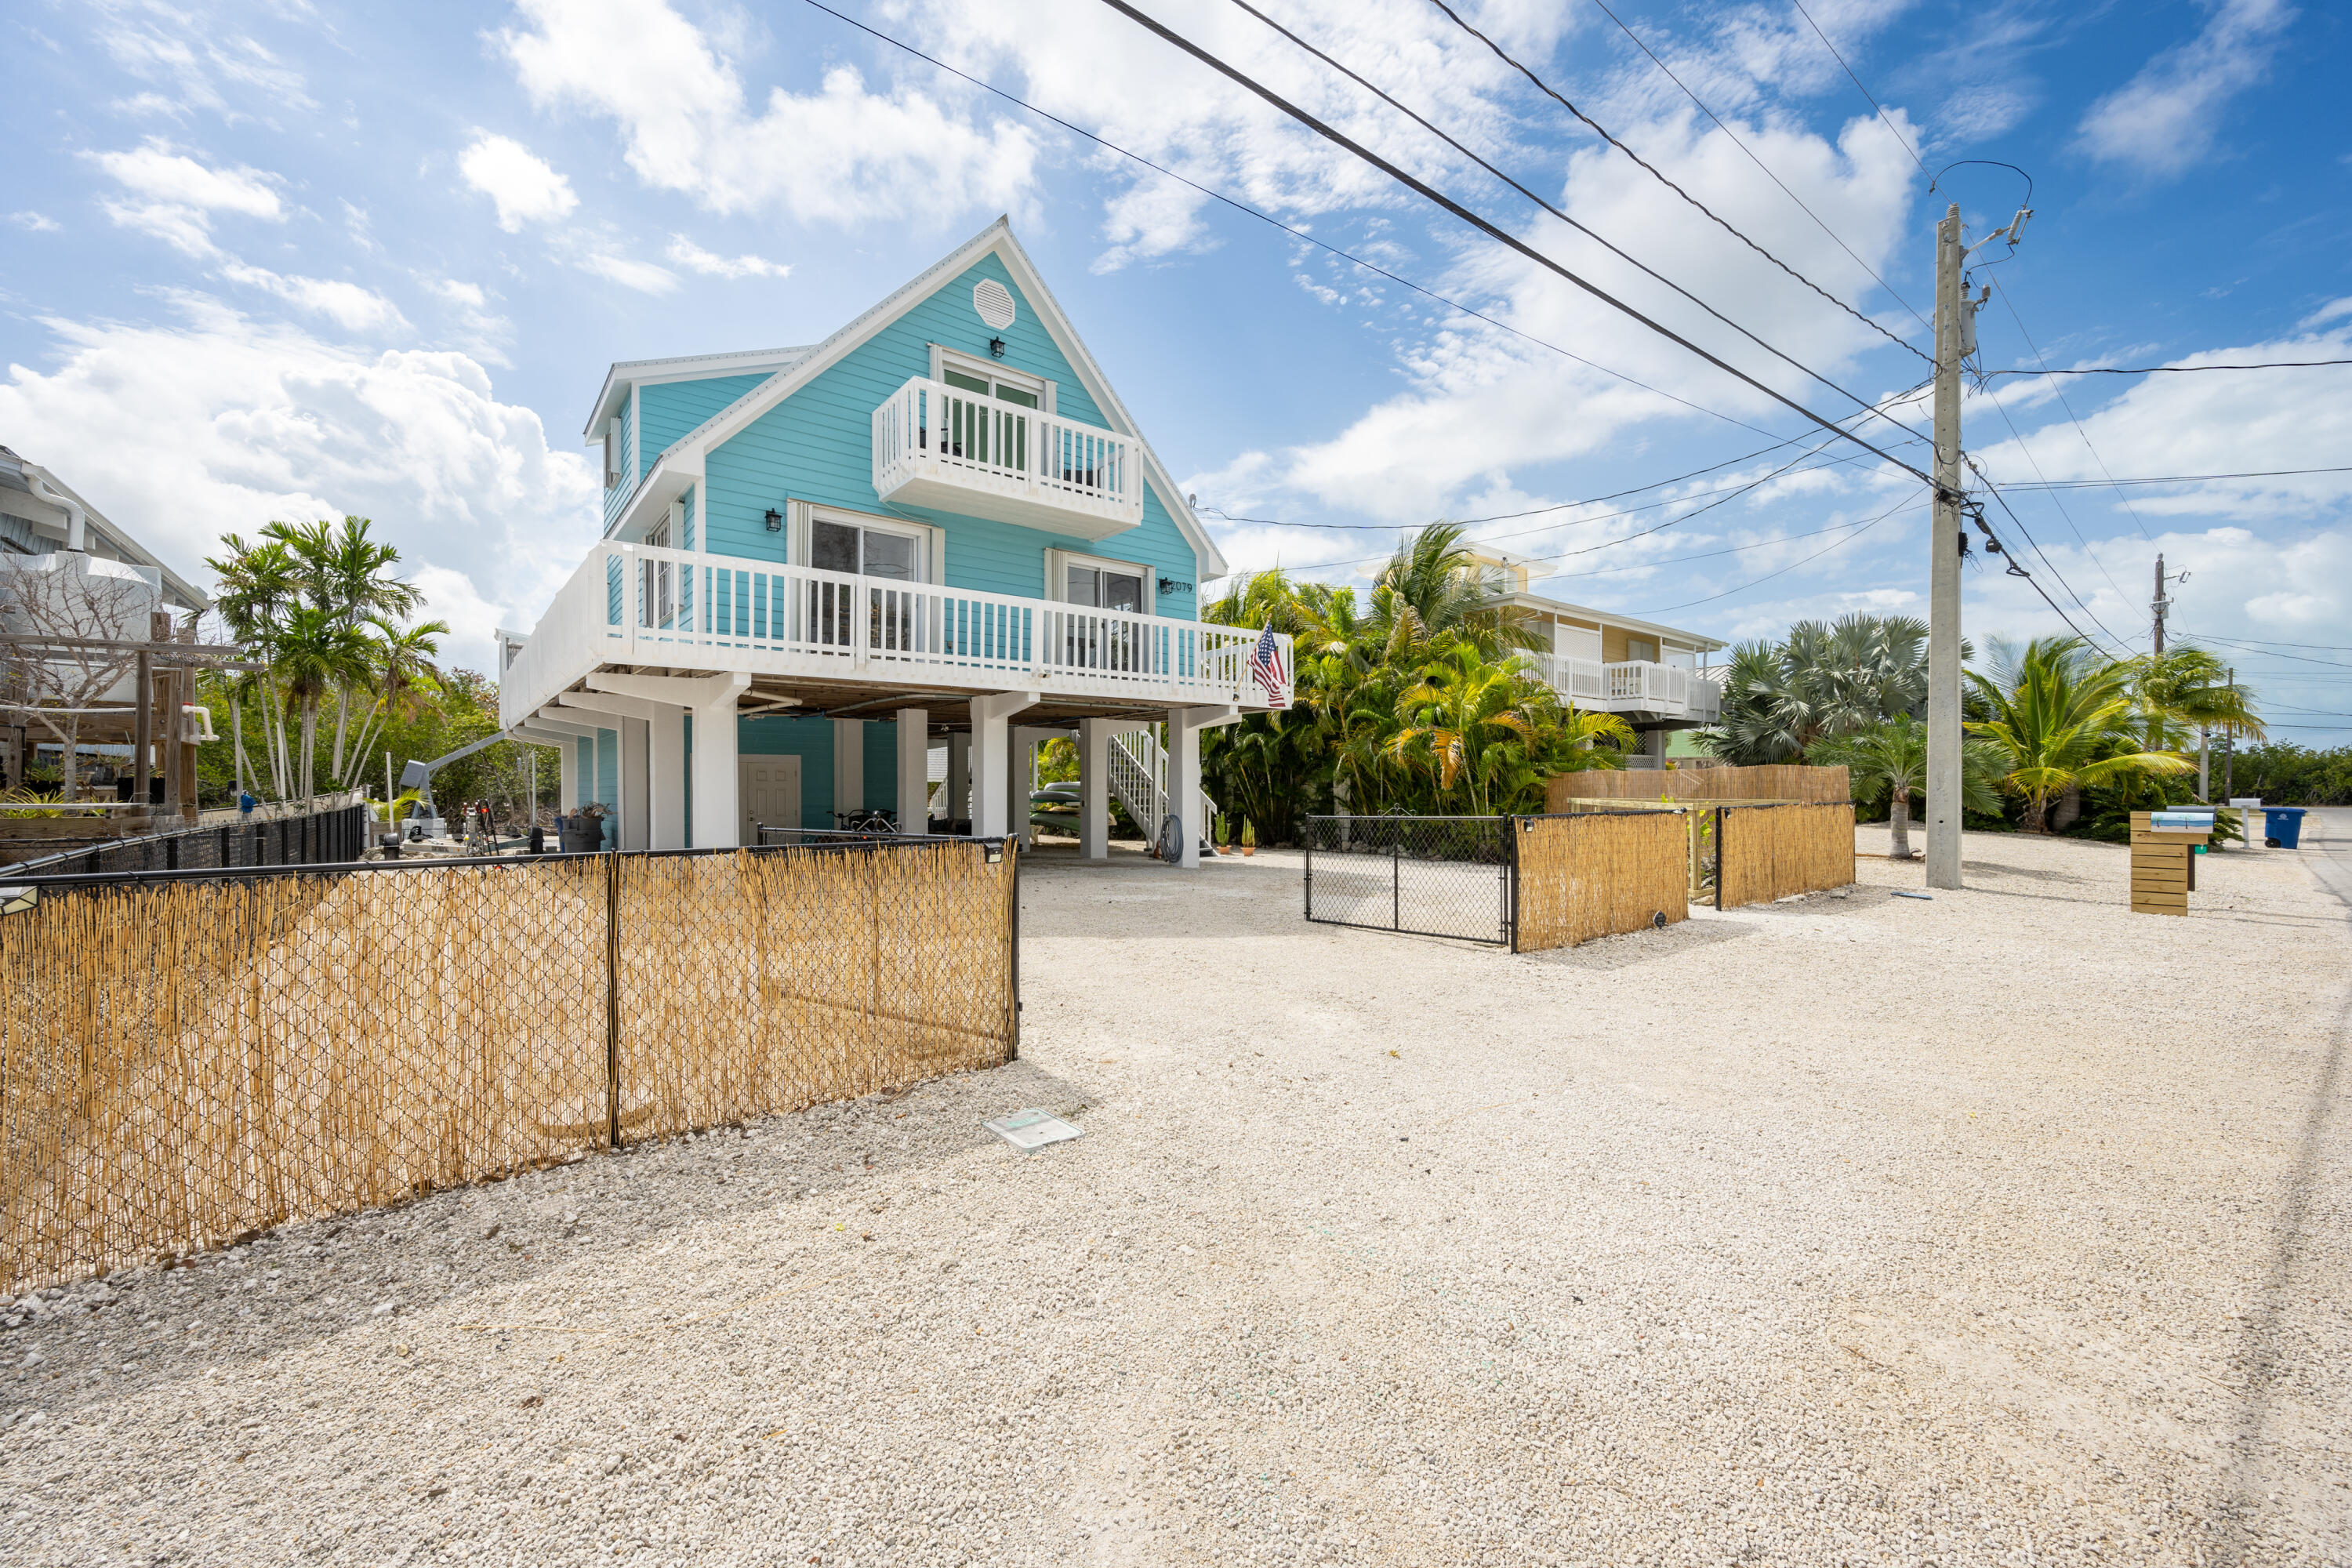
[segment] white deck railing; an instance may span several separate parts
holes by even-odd
[[[585,675],[607,666],[646,666],[985,691],[1023,689],[1150,703],[1268,705],[1265,692],[1246,667],[1257,633],[1196,622],[633,544],[605,542],[593,548],[510,663],[500,687],[503,722],[520,722]],[[1286,637],[1282,668],[1291,668]]]
[[[1536,655],[1529,659],[1553,688],[1577,706],[1591,710],[1651,712],[1712,722],[1719,714],[1719,684],[1685,668],[1648,661],[1601,662],[1561,655]]]
[[[1134,441],[1107,429],[1003,402],[927,379],[912,378],[872,413],[873,485],[881,499],[932,505],[1092,539],[1139,524],[1142,517],[1141,473]]]

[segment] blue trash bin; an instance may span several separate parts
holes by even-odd
[[[2265,807],[2264,812],[2266,822],[2266,844],[2268,847],[2294,849],[2299,847],[2300,826],[2306,808],[2279,807]]]

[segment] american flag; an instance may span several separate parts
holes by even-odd
[[[1247,659],[1247,668],[1267,694],[1270,707],[1279,709],[1287,706],[1284,689],[1286,680],[1277,636],[1270,626],[1265,629]]]

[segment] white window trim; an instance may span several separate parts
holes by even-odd
[[[943,585],[947,535],[943,528],[907,519],[869,513],[803,500],[786,501],[787,522],[787,558],[791,563],[805,565],[812,560],[813,525],[819,519],[846,526],[881,531],[915,538],[923,544],[924,581],[932,585]]]
[[[643,437],[643,418],[640,388],[633,383],[630,395],[630,436],[626,485],[633,490],[642,474],[641,456]]]
[[[1067,603],[1067,570],[1074,566],[1110,571],[1139,577],[1142,586],[1140,596],[1144,607],[1139,612],[1147,615],[1157,614],[1157,569],[1141,563],[1095,556],[1057,549],[1045,551],[1045,598],[1051,601]]]
[[[1005,365],[1003,362],[932,343],[929,344],[930,381],[943,381],[943,371],[950,366],[970,374],[989,376],[1024,385],[1040,394],[1040,411],[1050,416],[1056,412],[1055,380]]]
[[[616,416],[607,421],[603,442],[604,489],[610,490],[619,483],[621,475],[619,444],[620,418]]]

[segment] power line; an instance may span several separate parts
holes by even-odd
[[[1933,482],[1927,475],[1747,374],[1604,290],[1538,249],[1299,108],[1256,80],[1135,8],[1128,0],[1103,0],[1104,4],[1213,68],[1309,129],[1493,239],[1583,289],[1587,293],[1835,436],[1853,442],[1925,482]],[[1867,410],[1869,404],[1809,370],[1805,371]]]
[[[2092,442],[2085,428],[2061,390],[2053,385],[2053,389],[2082,441],[2105,475],[2113,482],[2113,474]],[[2047,368],[2046,357],[2032,340],[2010,294],[1997,278],[1991,279],[2024,341],[2036,356],[2038,362]],[[2135,525],[2146,538],[2153,542],[2145,524],[2130,503],[2129,498],[2118,487],[2117,493]],[[2029,200],[2031,194],[2031,177],[2027,175]]]
[[[2087,538],[2057,495],[2053,493],[2050,498],[2082,545],[2086,555],[2121,598],[2126,598],[2124,592],[2092,548]],[[2046,476],[2041,468],[2038,460],[2005,405],[1997,395],[1988,395],[2036,473],[2046,483]],[[1963,459],[1983,478],[1989,488],[1992,488],[1998,498],[1999,492],[1990,476],[1973,455],[1963,454]],[[2094,621],[2097,621],[2095,612],[2079,595],[2075,595],[2069,584],[2067,590]],[[2000,498],[2004,510],[2015,520],[2016,515],[2004,498]],[[2109,630],[2109,634],[2118,644],[2128,647],[2129,640],[2117,637]],[[2021,531],[2025,529],[2021,520],[2018,524]],[[2037,553],[2041,553],[2038,542],[2035,546]],[[2044,564],[2049,564],[2046,555],[2043,555]],[[2052,568],[2055,575],[2054,564]]]
[[[1932,363],[1933,358],[1801,273],[1722,217],[1645,159],[1486,35],[1469,23],[1443,0],[1430,1],[1460,28],[1475,38],[1605,141],[1723,229],[1824,300],[1902,348]],[[1864,263],[1864,269],[1898,301],[1901,297]]]
[[[1894,124],[1886,112],[1803,5],[1801,0],[1792,0],[1796,9],[1814,32],[1853,84],[1870,104],[1879,118],[1924,174],[1928,172],[1916,151]]]
[[[2110,477],[2096,480],[2066,480],[2012,484],[2007,488],[2022,490],[2053,490],[2118,486],[2175,484],[2352,472],[2352,466],[2226,473],[2120,478]]]
[[[1256,9],[1245,0],[1231,0],[1234,5],[1415,122],[1534,205],[1690,302],[1785,363],[1865,409],[1871,405],[1864,400],[1778,348],[1637,258],[1538,194],[1424,117],[1345,65]],[[1254,80],[1186,44],[1186,47],[1274,103],[1282,102]],[[1338,132],[1309,120],[1325,136],[1342,141]],[[1141,17],[1121,0],[1106,0],[1130,15]],[[1150,24],[1165,36],[1182,44],[1172,32]],[[1402,170],[1390,166],[1398,177]],[[1289,109],[1296,116],[1304,111]]]
[[[1762,172],[1843,250],[1875,279],[1925,326],[1929,325],[1926,318],[1883,280],[1833,230],[1748,147],[1746,142],[1679,79],[1665,64],[1602,0],[1592,1],[1692,102]]]
[[[2352,669],[2352,664],[2341,661],[2313,658],[2306,656],[2281,653],[2268,649],[2255,649],[2260,656],[2316,665]],[[2236,639],[2204,633],[2198,640],[2220,643],[2226,647],[2239,646]]]
[[[1981,382],[2003,376],[2136,375],[2164,374],[2189,374],[2216,371],[2247,371],[2288,368],[2313,368],[2352,365],[2352,359],[2332,359],[2309,362],[2268,362],[2185,366],[2123,367],[2094,367],[2075,369],[2050,369],[2046,364],[2038,369],[2011,368],[1984,373],[1977,378]]]
[[[1792,437],[1768,447],[1661,480],[1635,486],[1598,497],[1478,518],[1440,520],[1465,529],[1497,521],[1511,521],[1606,502],[1674,484],[1745,462],[1796,443],[1801,437]],[[1383,523],[1329,523],[1302,522],[1233,514],[1213,507],[1195,509],[1228,522],[1318,531],[1381,531],[1408,525]],[[1883,402],[1878,407],[1894,408],[1913,398],[1928,384],[1923,383]],[[1645,505],[1602,516],[1570,520],[1577,524],[1654,509]],[[1677,497],[1653,505],[1666,505],[1693,497]],[[1545,531],[1541,528],[1524,531]],[[1491,538],[1517,537],[1509,534]]]
[[[1972,456],[1964,456],[1964,460],[1985,482],[1988,490],[2001,507],[2005,513],[2017,527],[2021,534],[2026,537],[2030,547],[2033,549],[2036,555],[2052,572],[2068,595],[2084,610],[2087,617],[2103,631],[2122,653],[2126,657],[2129,657],[2131,652],[2129,640],[2116,635],[2096,616],[2095,612],[2083,597],[2074,590],[2047,556],[2036,540],[2032,535],[2000,491],[2000,488],[1994,484],[1988,474],[1976,462]],[[2026,575],[2030,578],[2030,574],[2021,573],[2020,575]],[[2088,553],[2087,541],[2084,547]],[[2073,624],[2070,618],[2068,623],[2071,627]],[[2120,586],[2116,589],[2121,595]],[[2047,595],[2043,594],[2043,596],[2047,602]],[[2052,608],[2057,608],[2053,602]],[[2037,592],[2041,591],[2037,583]],[[2110,577],[2111,585],[2115,584]],[[1987,537],[1990,537],[1989,530]]]
[[[1773,432],[1660,388],[1570,351],[1498,318],[1483,312],[1290,225],[1043,109],[1013,93],[962,70],[817,0],[806,0],[814,8],[1053,124],[1289,236],[1453,310],[1633,386],[1697,412],[1767,437]]]
[[[1911,503],[1914,498],[1906,496],[1893,507],[1854,528],[1850,533],[1828,546],[1771,573],[1765,574],[1736,587],[1717,594],[1672,605],[1639,612],[1640,616],[1648,617],[1727,597],[1783,574],[1842,547]]]
[[[1831,444],[1824,440],[1757,479],[1734,486],[1700,493],[1720,498],[1653,527],[1591,546],[1547,554],[1521,556],[1529,562],[1564,559],[1617,546],[1653,534],[1713,510],[1799,468],[1806,460],[1820,454]],[[1463,541],[1472,544],[1491,544],[1508,538],[1549,531],[1553,528],[1570,526],[1585,521],[1607,521],[1604,516],[1589,519],[1576,519],[1561,524],[1553,524],[1524,531],[1519,534],[1507,534]],[[1360,565],[1393,559],[1394,552],[1386,554],[1310,563],[1309,570]],[[1859,460],[1851,457],[1834,459],[1824,468]],[[1675,500],[1693,499],[1685,497],[1657,504],[1675,504]],[[1630,510],[1656,510],[1654,506]],[[1608,517],[1629,515],[1622,512]]]
[[[2315,649],[2321,651],[2352,652],[2352,647],[2335,645],[2315,645],[2290,642],[2283,642],[2276,639],[2261,639],[2240,637],[2239,641],[2275,647],[2279,647]],[[2185,638],[2194,639],[2198,635],[2184,632],[2180,635]]]

